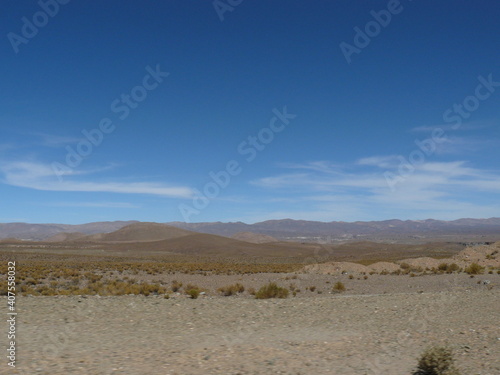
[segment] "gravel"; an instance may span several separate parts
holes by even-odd
[[[256,300],[250,297],[222,297],[206,295],[194,300],[178,294],[169,299],[159,296],[81,297],[18,297],[17,348],[17,368],[7,369],[6,358],[0,368],[0,374],[101,374],[105,375],[118,374],[241,374],[358,374],[362,375],[375,374],[411,374],[416,365],[418,356],[431,344],[446,344],[453,349],[457,365],[464,375],[498,375],[500,371],[500,332],[499,327],[500,295],[496,277],[488,287],[465,279],[458,280],[460,287],[452,288],[446,286],[446,275],[411,278],[407,276],[385,276],[386,285],[419,281],[423,290],[390,287],[391,293],[374,293],[386,287],[375,288],[367,294],[319,294],[310,292],[302,297],[274,300]],[[353,280],[362,285],[367,285],[368,280]]]

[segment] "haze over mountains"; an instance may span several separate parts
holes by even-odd
[[[0,239],[5,238],[15,238],[25,240],[43,240],[60,233],[71,233],[92,234],[112,232],[138,221],[109,221],[107,222],[93,222],[79,225],[61,224],[41,224],[19,223],[0,223]]]
[[[270,242],[276,240],[308,242],[335,242],[351,240],[372,240],[416,238],[428,238],[452,236],[460,237],[469,236],[485,237],[489,240],[500,237],[500,218],[491,218],[487,219],[460,219],[452,221],[429,220],[394,220],[363,222],[323,222],[285,219],[281,220],[272,220],[251,224],[240,222],[223,223],[219,222],[195,223],[172,222],[166,223],[173,238],[193,234],[187,231],[230,237],[240,240],[257,243]],[[60,241],[75,240],[98,241],[129,241],[148,241],[165,240],[165,225],[156,223],[140,223],[136,221],[116,221],[112,222],[97,222],[78,225],[54,224],[0,223],[0,239],[11,238],[26,240],[43,240]],[[139,224],[127,228],[125,227],[135,223]],[[142,233],[140,228],[147,229]]]
[[[368,236],[383,236],[420,235],[424,236],[435,235],[452,235],[475,234],[479,235],[500,234],[500,218],[490,218],[488,219],[460,219],[452,221],[443,221],[430,219],[426,220],[393,220],[365,222],[361,221],[353,222],[324,222],[286,219],[282,220],[272,220],[251,224],[246,224],[241,222],[231,223],[192,223],[174,222],[167,224],[189,230],[226,236],[231,236],[239,232],[251,232],[268,235],[281,240],[303,240],[314,239],[331,240],[364,239]]]

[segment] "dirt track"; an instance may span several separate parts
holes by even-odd
[[[500,371],[500,331],[498,326],[500,306],[500,291],[496,288],[484,290],[467,291],[374,295],[332,295],[325,298],[309,297],[280,300],[257,300],[249,298],[219,297],[205,297],[194,300],[183,297],[167,299],[156,297],[127,296],[117,297],[21,297],[18,302],[18,366],[16,370],[7,369],[5,361],[0,368],[0,373],[21,374],[176,374],[294,374],[410,374],[418,356],[427,345],[448,342],[454,350],[457,363],[463,374],[497,375]]]

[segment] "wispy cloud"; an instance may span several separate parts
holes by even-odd
[[[13,162],[7,163],[0,164],[0,171],[3,175],[3,182],[9,185],[47,191],[100,192],[104,192],[130,194],[144,194],[180,198],[189,198],[193,196],[193,191],[190,187],[176,186],[150,182],[134,182],[130,183],[114,182],[104,182],[73,180],[58,181],[51,167],[48,165],[36,162]],[[91,172],[82,170],[77,172],[73,172],[69,175],[81,175],[88,174]]]
[[[44,133],[36,132],[30,134],[39,138],[42,145],[49,147],[59,147],[76,143],[82,140],[82,138],[73,137],[50,134]]]
[[[284,163],[278,164],[278,166],[284,168],[300,170],[300,169],[326,173],[336,174],[341,172],[342,166],[339,164],[335,164],[331,162],[327,161],[313,161],[306,163]]]
[[[302,202],[310,202],[310,214],[320,220],[329,214],[331,219],[353,220],[387,217],[437,218],[482,217],[498,216],[500,209],[499,197],[500,193],[500,173],[496,171],[488,171],[475,168],[464,161],[442,162],[428,162],[421,165],[399,185],[396,191],[390,190],[382,173],[388,168],[397,167],[394,163],[394,156],[375,156],[356,161],[344,172],[335,174],[313,170],[307,173],[300,171],[262,178],[252,181],[255,186],[275,191],[286,189],[300,191]],[[497,197],[490,202],[485,203],[486,197]],[[302,207],[300,214],[305,217]]]
[[[57,207],[72,207],[93,208],[139,208],[142,206],[133,204],[126,202],[46,202],[41,204],[44,206]]]
[[[479,130],[484,129],[490,127],[494,125],[494,123],[486,122],[470,122],[472,123],[461,124],[458,128],[452,124],[443,124],[431,126],[419,126],[413,128],[409,131],[418,133],[421,132],[431,133],[434,129],[441,129],[447,132],[467,131],[472,130]]]
[[[375,156],[363,158],[357,160],[356,164],[360,165],[373,166],[381,168],[391,168],[398,165],[399,161],[396,155],[390,155],[388,156]]]
[[[462,155],[467,153],[484,151],[486,147],[487,148],[496,145],[498,148],[498,140],[468,137],[448,136],[442,143],[436,144],[436,148],[435,153],[439,155]]]

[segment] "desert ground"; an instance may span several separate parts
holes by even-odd
[[[327,249],[311,244],[295,245],[294,256],[283,257],[286,244],[247,244],[230,242],[227,253],[213,253],[212,249],[221,249],[226,240],[206,245],[208,255],[194,252],[176,237],[177,252],[162,252],[158,243],[128,238],[124,241],[112,234],[106,243],[100,238],[87,242],[36,242],[6,241],[0,245],[1,274],[6,274],[7,261],[16,261],[17,353],[15,370],[7,367],[7,359],[0,369],[1,374],[289,374],[399,374],[414,374],[420,354],[430,346],[445,346],[452,350],[456,364],[462,375],[495,375],[500,373],[500,273],[499,244],[465,246],[454,243],[434,243],[423,246],[371,243],[355,243]],[[261,290],[275,282],[279,298]],[[6,283],[1,281],[2,303],[7,313]],[[183,238],[191,238],[191,234],[181,233]]]
[[[7,374],[296,374],[411,374],[422,351],[430,344],[446,344],[453,349],[457,365],[464,374],[494,375],[500,372],[500,332],[498,324],[500,301],[499,289],[471,286],[443,292],[330,295],[324,298],[315,297],[261,300],[232,297],[171,298],[135,296],[106,297],[90,296],[23,297],[19,302],[19,363],[15,370],[3,370]]]

